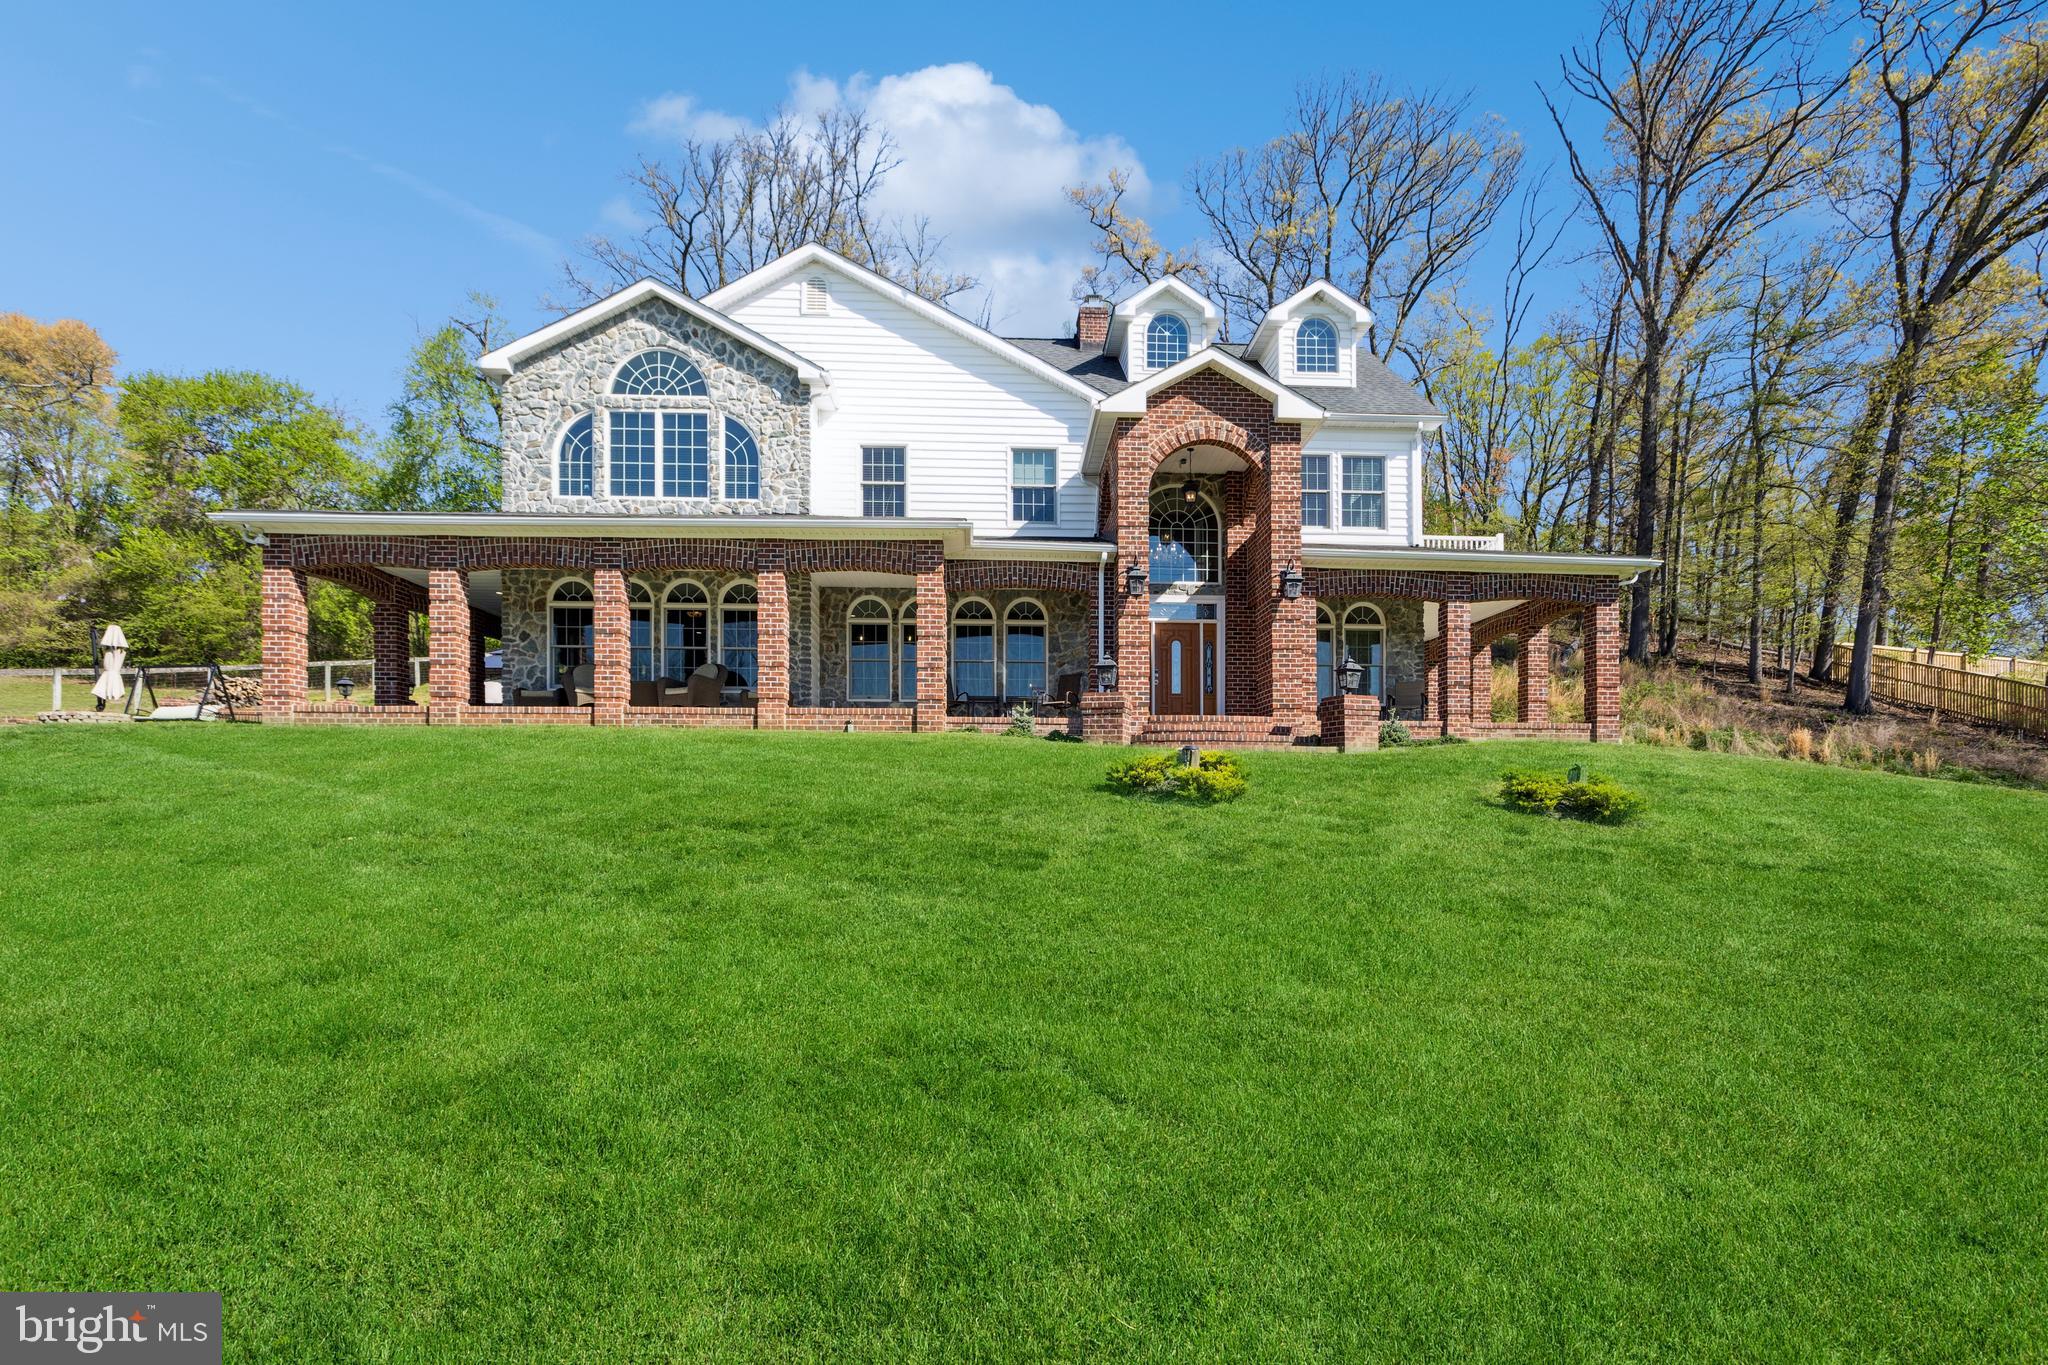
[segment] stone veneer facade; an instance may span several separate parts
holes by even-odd
[[[503,438],[502,511],[675,515],[785,514],[809,511],[810,391],[788,366],[658,300],[649,300],[528,360],[503,385],[500,396]],[[609,492],[608,408],[709,411],[710,498],[614,497]],[[610,394],[615,372],[633,355],[659,345],[686,355],[700,369],[708,394],[702,398],[649,398]],[[594,491],[591,497],[565,497],[557,493],[556,464],[561,435],[575,418],[594,411]],[[722,497],[724,443],[721,417],[736,418],[753,433],[760,455],[760,498],[746,501]]]

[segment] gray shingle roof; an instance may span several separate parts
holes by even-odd
[[[1439,417],[1445,415],[1409,383],[1394,375],[1381,360],[1361,348],[1356,355],[1356,382],[1350,387],[1319,386],[1295,387],[1293,391],[1331,412],[1409,417]],[[1003,339],[1102,393],[1113,393],[1130,386],[1114,356],[1079,347],[1073,338],[1012,338]],[[1237,343],[1219,343],[1216,349],[1242,360],[1245,347]]]

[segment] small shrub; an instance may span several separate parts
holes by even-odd
[[[1182,766],[1174,753],[1144,755],[1116,760],[1108,768],[1107,781],[1113,788],[1127,793],[1182,797],[1207,802],[1233,801],[1249,788],[1240,761],[1235,754],[1219,751],[1203,751],[1194,767]]]
[[[1398,717],[1389,717],[1380,727],[1379,742],[1382,747],[1391,747],[1407,745],[1413,742],[1413,736],[1407,725]]]
[[[1803,726],[1793,728],[1787,735],[1785,741],[1785,756],[1789,759],[1801,761],[1810,761],[1814,753],[1814,744],[1812,732]]]
[[[1005,734],[1011,737],[1031,738],[1035,736],[1034,715],[1031,704],[1027,699],[1016,703],[1009,714],[1009,719]]]
[[[1922,776],[1932,776],[1942,767],[1939,752],[1931,747],[1924,751],[1914,751],[1911,755],[1912,771]]]
[[[1503,774],[1500,796],[1506,805],[1515,810],[1617,825],[1640,813],[1648,805],[1644,798],[1611,779],[1592,774],[1578,780],[1534,770],[1509,770]]]

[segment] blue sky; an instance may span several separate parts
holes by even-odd
[[[618,220],[623,170],[697,120],[762,119],[780,102],[854,90],[886,114],[907,154],[893,190],[951,238],[950,261],[996,281],[998,330],[1052,333],[1068,324],[1071,265],[1087,237],[1058,191],[1075,173],[1135,161],[1151,186],[1146,207],[1173,241],[1193,235],[1177,186],[1191,160],[1270,136],[1297,80],[1326,71],[1375,70],[1418,83],[1465,89],[1523,133],[1538,166],[1555,158],[1556,145],[1535,93],[1591,13],[1533,5],[1275,7],[1260,14],[1218,6],[1020,6],[516,5],[473,7],[117,4],[38,6],[12,16],[0,107],[0,309],[88,320],[112,342],[124,369],[254,367],[294,378],[364,422],[379,423],[409,342],[478,289],[497,295],[515,325],[545,321],[538,301],[579,239]]]

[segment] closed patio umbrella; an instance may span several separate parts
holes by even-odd
[[[107,702],[119,702],[125,692],[120,672],[127,650],[127,641],[121,628],[116,624],[108,627],[101,638],[100,661],[100,672],[92,688],[96,710],[104,710]]]

